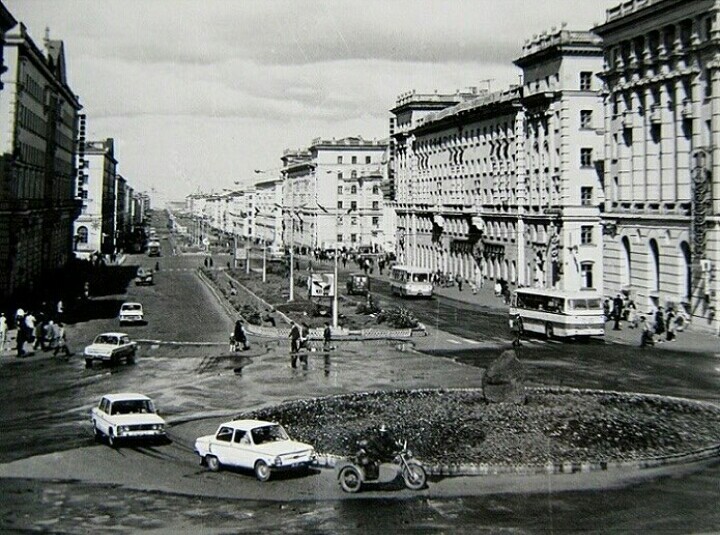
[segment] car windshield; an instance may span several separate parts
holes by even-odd
[[[137,311],[142,309],[142,306],[139,304],[124,304],[121,308],[125,311]]]
[[[154,413],[155,411],[153,404],[150,400],[135,399],[137,400],[122,400],[113,402],[110,414],[113,415],[133,414],[150,413]]]
[[[105,344],[118,345],[119,343],[118,337],[110,335],[98,335],[95,340],[94,343],[99,344]]]
[[[279,424],[255,428],[251,432],[253,441],[257,446],[265,443],[271,442],[288,440],[289,438],[284,429]]]

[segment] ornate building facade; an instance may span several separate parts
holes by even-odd
[[[67,83],[63,42],[45,37],[43,51],[32,40],[24,25],[20,25],[5,35],[4,60],[7,71],[3,78],[4,86],[0,100],[0,295],[6,297],[39,291],[71,259],[73,247],[73,222],[81,207],[76,197],[76,161],[79,103],[78,98]]]
[[[602,245],[599,222],[602,193],[597,163],[602,151],[602,102],[598,95],[599,85],[596,75],[602,69],[602,51],[598,37],[588,32],[572,32],[562,29],[543,34],[526,43],[521,57],[514,62],[523,70],[523,85],[492,94],[460,95],[460,102],[429,113],[421,99],[401,95],[394,110],[394,165],[398,219],[398,257],[402,263],[429,268],[478,282],[503,279],[514,285],[553,287],[569,290],[588,288],[602,291]]]
[[[605,283],[608,291],[630,294],[644,311],[671,303],[684,308],[696,326],[714,330],[719,329],[720,285],[718,274],[720,262],[720,27],[718,23],[719,2],[712,0],[630,0],[606,11],[606,22],[593,30],[604,40],[605,124],[605,211],[604,215]]]

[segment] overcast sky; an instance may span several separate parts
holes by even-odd
[[[115,138],[119,170],[137,190],[155,191],[156,200],[179,199],[194,191],[218,191],[237,182],[250,183],[266,176],[253,173],[256,168],[277,174],[283,149],[307,147],[312,139],[361,135],[366,138],[387,137],[388,112],[401,92],[451,91],[469,86],[490,87],[495,91],[517,81],[518,70],[512,65],[526,38],[567,21],[568,29],[581,30],[604,21],[606,9],[620,0],[357,0],[351,1],[123,0],[3,0],[14,16],[25,24],[34,40],[41,46],[46,25],[52,38],[64,40],[69,84],[84,105],[90,139]]]

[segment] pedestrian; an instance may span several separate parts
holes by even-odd
[[[155,265],[155,271],[158,272],[160,271],[160,265],[158,260]]]
[[[44,316],[41,312],[39,315],[39,319],[36,321],[33,332],[34,340],[33,349],[36,350],[39,348],[44,351],[46,350],[45,341],[45,328],[47,323],[44,319]]]
[[[346,253],[343,253],[342,258],[343,269],[344,268],[346,268],[348,258]]]
[[[496,297],[500,297],[502,288],[500,284],[499,280],[496,280],[494,287],[494,292]]]
[[[658,307],[655,316],[655,333],[658,337],[658,343],[663,341],[661,337],[665,332],[665,323],[663,311],[661,307]]]
[[[25,333],[26,340],[30,343],[35,343],[35,333],[36,319],[32,312],[28,312],[25,317],[24,325]]]
[[[56,346],[54,350],[54,356],[58,356],[58,353],[63,352],[66,360],[72,355],[69,349],[67,344],[66,333],[63,322],[59,322],[57,325]]]
[[[613,313],[614,323],[613,330],[621,330],[620,326],[620,322],[622,318],[623,309],[624,303],[621,295],[617,294],[613,301]]]
[[[272,314],[272,309],[267,309],[264,316],[263,320],[271,324],[273,326],[271,327],[276,327],[276,321],[273,315]]]
[[[643,348],[649,345],[651,346],[654,345],[654,339],[653,330],[650,325],[645,315],[641,315],[640,318],[641,340],[640,347]]]
[[[308,349],[309,338],[310,330],[308,324],[302,321],[301,335],[299,347],[301,348]]]
[[[666,315],[666,340],[670,342],[675,341],[675,337],[676,323],[675,324],[676,315],[672,307],[668,307]]]
[[[476,295],[478,290],[476,283],[473,281],[469,281],[469,285],[471,289],[471,293],[474,295]]]
[[[296,369],[297,366],[297,356],[299,349],[299,341],[301,337],[300,329],[297,323],[293,322],[291,328],[289,336],[291,343],[290,354],[291,352],[291,366]]]
[[[56,308],[56,320],[61,322],[64,318],[64,305],[62,300],[58,300]]]
[[[637,309],[635,304],[633,300],[629,300],[627,307],[627,319],[629,324],[629,328],[633,329],[637,328],[638,324],[638,318]]]
[[[462,293],[462,289],[463,281],[462,277],[458,274],[457,276],[456,274],[456,283],[458,287],[458,291]]]
[[[44,336],[44,346],[43,350],[47,351],[55,349],[57,346],[58,327],[54,320],[50,319],[45,325]]]
[[[7,319],[4,313],[0,313],[0,352],[5,352],[5,347],[7,340],[8,326]]]
[[[326,321],[325,326],[323,333],[323,350],[328,352],[331,348],[331,332],[330,323]]]
[[[242,321],[239,318],[235,323],[234,331],[233,335],[235,344],[242,344],[242,349],[247,351],[250,347],[247,339],[247,335]]]

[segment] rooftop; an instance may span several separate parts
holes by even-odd
[[[334,138],[330,139],[314,138],[311,144],[311,147],[326,146],[348,146],[371,147],[382,147],[386,146],[388,142],[387,139],[377,140],[378,139],[367,140],[363,139],[360,135],[337,139]]]
[[[666,0],[626,0],[616,6],[606,10],[606,22],[610,22],[655,4],[665,1]]]
[[[486,94],[471,100],[466,101],[440,111],[429,114],[419,122],[419,126],[427,125],[433,122],[439,121],[445,118],[457,115],[464,112],[481,108],[487,106],[511,101],[521,96],[521,87],[513,84],[509,89]]]
[[[451,103],[473,98],[482,93],[477,87],[469,87],[463,90],[456,90],[455,93],[439,93],[437,89],[432,93],[418,93],[414,90],[402,93],[396,98],[396,107],[415,102],[431,102],[451,104]]]
[[[589,31],[571,31],[565,29],[566,25],[564,22],[558,30],[555,26],[550,30],[534,36],[530,39],[526,40],[522,48],[522,53],[520,59],[554,47],[565,45],[592,45],[601,46],[602,40],[600,37]]]

